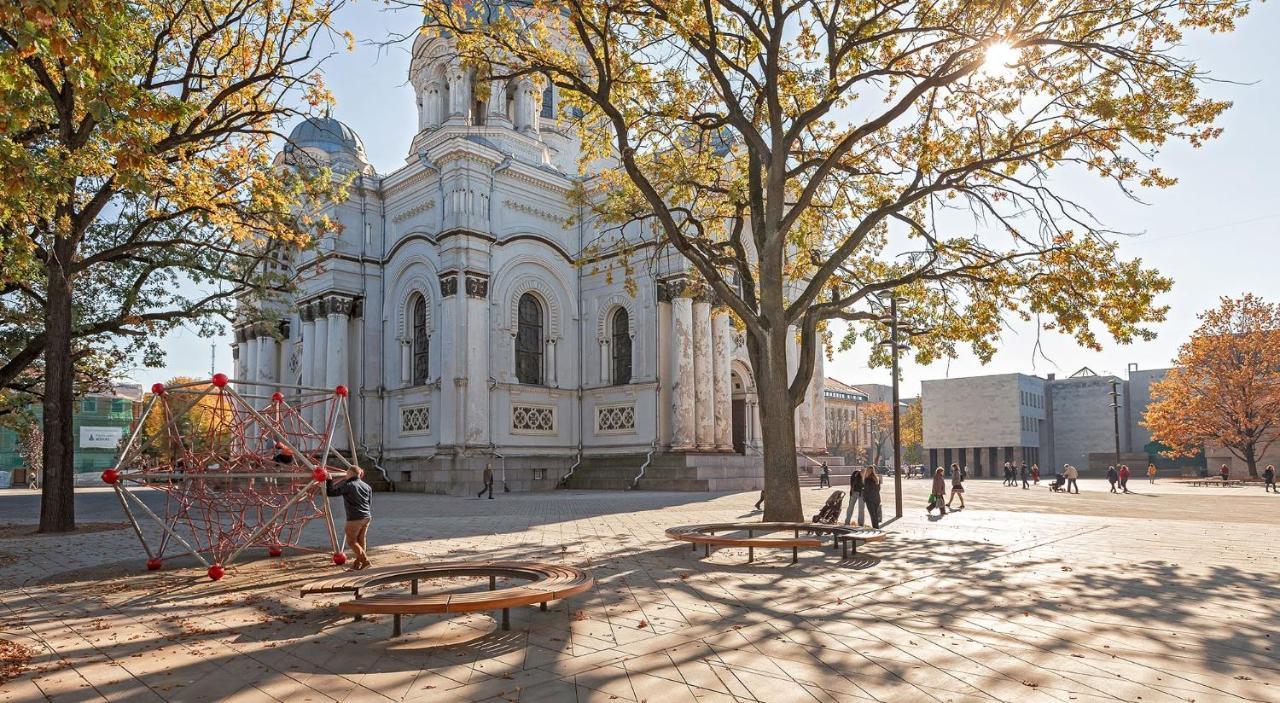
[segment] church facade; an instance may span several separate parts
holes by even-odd
[[[556,117],[556,94],[529,77],[476,88],[477,76],[451,59],[445,39],[418,38],[410,71],[420,119],[403,167],[379,174],[367,160],[359,136],[334,118],[309,118],[294,129],[279,162],[307,158],[353,178],[346,200],[325,210],[341,229],[289,262],[298,284],[291,300],[274,302],[279,323],[240,324],[235,330],[235,375],[264,392],[294,386],[349,388],[355,450],[382,467],[397,489],[458,494],[478,491],[483,468],[490,464],[508,490],[548,490],[562,484],[582,488],[747,489],[761,485],[759,417],[745,348],[726,311],[698,287],[682,259],[631,232],[625,247],[645,259],[626,276],[614,270],[620,251],[568,195],[580,183],[590,187],[592,175],[579,173],[577,139]],[[802,453],[826,452],[821,365],[795,421]]]

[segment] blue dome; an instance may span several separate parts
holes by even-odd
[[[309,117],[293,129],[289,137],[289,143],[285,148],[286,153],[298,148],[317,148],[331,155],[349,151],[363,160],[364,150],[361,140],[346,124],[325,115],[325,117]]]

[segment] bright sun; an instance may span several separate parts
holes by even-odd
[[[982,71],[988,75],[999,76],[1008,74],[1019,58],[1019,50],[1015,48],[1007,41],[996,41],[986,48]]]

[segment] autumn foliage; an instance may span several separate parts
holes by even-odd
[[[1248,466],[1251,477],[1258,477],[1257,462],[1280,433],[1280,304],[1269,303],[1250,293],[1238,299],[1222,298],[1219,306],[1200,315],[1200,325],[1190,339],[1180,347],[1175,368],[1151,389],[1153,399],[1143,420],[1155,440],[1167,446],[1171,456],[1194,456],[1206,443],[1224,446]]]

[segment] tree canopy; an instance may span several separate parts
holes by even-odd
[[[1206,444],[1223,446],[1247,465],[1251,476],[1258,477],[1257,463],[1280,434],[1280,305],[1267,302],[1251,293],[1237,299],[1223,297],[1218,307],[1200,314],[1200,325],[1189,340],[1181,346],[1173,368],[1166,377],[1151,387],[1152,400],[1142,421],[1151,431],[1154,440],[1167,446],[1166,454],[1173,457],[1197,455]]]
[[[870,322],[881,316],[886,293],[901,297],[900,312],[932,330],[913,344],[918,362],[927,363],[967,345],[982,359],[991,358],[1008,315],[1034,319],[1090,347],[1098,347],[1100,329],[1120,342],[1149,337],[1167,310],[1157,299],[1172,283],[1138,260],[1119,257],[1113,233],[1059,187],[1054,175],[1069,170],[1093,173],[1128,194],[1175,183],[1152,160],[1173,139],[1199,146],[1219,134],[1215,121],[1229,104],[1201,95],[1206,76],[1180,52],[1184,31],[1229,31],[1249,6],[1238,0],[1034,0],[976,3],[965,0],[787,0],[766,3],[737,0],[523,0],[517,3],[423,0],[425,32],[447,32],[464,64],[486,77],[537,75],[560,90],[562,117],[574,119],[585,142],[584,165],[605,170],[583,181],[582,199],[595,217],[616,227],[610,247],[651,239],[680,253],[740,320],[761,393],[769,519],[797,519],[800,514],[790,413],[805,398],[822,329],[831,320]],[[799,370],[787,374],[786,348],[800,338]]]

